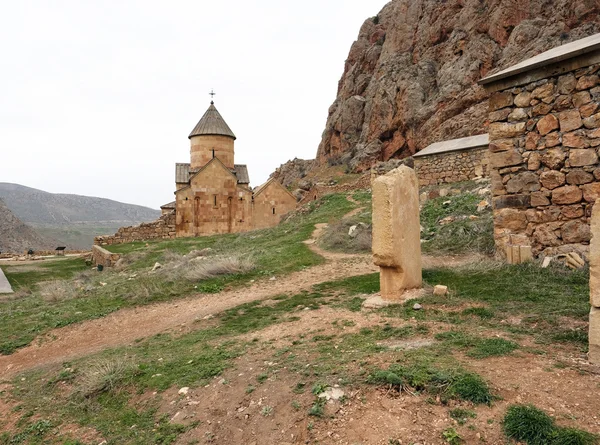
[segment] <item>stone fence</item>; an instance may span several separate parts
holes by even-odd
[[[109,267],[114,266],[116,262],[121,258],[120,254],[112,253],[105,249],[97,245],[94,245],[91,252],[92,262],[94,266],[101,265],[108,268]]]
[[[414,155],[414,165],[418,178],[420,186],[435,185],[465,181],[489,176],[488,141],[487,135],[480,135],[472,137],[457,139],[433,144]]]
[[[143,241],[155,239],[173,239],[176,237],[175,220],[175,212],[163,215],[156,221],[149,223],[143,223],[139,225],[119,228],[115,235],[107,236],[99,236],[94,239],[94,245],[108,245],[130,243],[136,241]]]

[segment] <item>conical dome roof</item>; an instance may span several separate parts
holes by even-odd
[[[236,140],[236,137],[222,117],[214,105],[215,104],[211,100],[211,104],[200,120],[196,125],[188,137],[190,138],[201,135],[219,135],[231,137]]]

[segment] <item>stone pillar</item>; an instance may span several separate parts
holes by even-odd
[[[600,364],[600,199],[597,199],[593,207],[591,221],[591,236],[589,257],[590,271],[590,278],[589,282],[590,288],[590,297],[591,309],[589,319],[589,351],[588,355],[589,361],[595,364]]]
[[[381,295],[384,300],[400,300],[404,290],[422,287],[422,279],[418,183],[415,172],[410,168],[405,166],[401,166],[375,179],[372,184],[373,204],[373,255],[374,263],[380,267],[380,279]]]

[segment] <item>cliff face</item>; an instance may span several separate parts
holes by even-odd
[[[326,126],[317,154],[317,163],[346,163],[354,173],[363,171],[378,161],[409,156],[433,142],[472,135],[486,132],[487,94],[475,82],[492,71],[500,70],[553,47],[600,32],[599,16],[600,0],[391,0],[376,17],[369,19],[362,25],[358,38],[351,47],[338,88],[338,96],[330,108]]]
[[[18,219],[6,206],[0,198],[0,252],[7,253],[22,253],[30,248],[35,250],[42,249],[50,249],[56,247],[51,240],[45,239],[31,228]]]

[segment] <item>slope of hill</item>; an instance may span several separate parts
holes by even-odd
[[[337,97],[331,107],[317,156],[318,163],[347,164],[350,171],[360,172],[379,161],[409,156],[433,142],[486,132],[487,94],[476,82],[485,75],[516,63],[553,47],[600,32],[598,20],[599,4],[596,0],[573,1],[569,0],[503,0],[488,2],[477,0],[391,0],[378,15],[365,21],[360,30],[358,38],[351,47],[338,88]]]
[[[94,236],[113,233],[120,227],[156,220],[160,215],[160,211],[141,206],[122,203],[108,199],[69,194],[56,194],[16,184],[6,183],[0,183],[0,199],[3,199],[7,207],[22,221],[30,225],[42,234],[55,239],[71,248],[86,248],[91,246]]]
[[[14,215],[0,198],[0,252],[20,253],[31,248],[35,250],[42,249],[49,249],[57,246],[52,245],[52,240],[46,239],[39,234],[33,229],[25,224]]]

